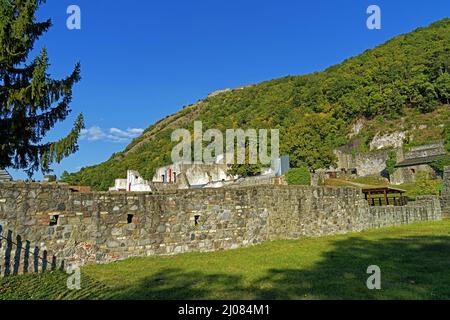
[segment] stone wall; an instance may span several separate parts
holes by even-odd
[[[0,277],[28,273],[42,273],[48,271],[55,271],[56,269],[65,270],[65,263],[64,259],[59,259],[55,256],[49,256],[47,250],[41,248],[27,240],[24,241],[20,235],[16,235],[10,230],[3,230],[2,224],[0,226]]]
[[[195,251],[210,251],[236,248],[278,239],[293,239],[303,236],[315,236],[330,235],[400,224],[441,219],[441,213],[437,198],[425,198],[406,207],[396,208],[370,208],[359,190],[352,188],[331,188],[270,185],[228,189],[200,189],[169,191],[160,194],[140,193],[74,193],[66,186],[39,184],[5,183],[0,185],[0,226],[47,252],[48,256],[54,256],[69,263],[75,262],[81,264],[110,262],[134,256],[164,255]]]
[[[446,153],[443,140],[434,144],[425,145],[411,148],[411,150],[404,155],[404,159],[414,159],[419,158],[436,156],[445,155]]]
[[[430,178],[436,178],[436,173],[431,166],[426,164],[421,164],[423,165],[418,165],[406,167],[401,167],[396,169],[390,177],[391,184],[395,185],[399,185],[407,183],[413,183],[417,181],[419,174],[424,174]]]
[[[428,221],[441,220],[442,218],[441,205],[438,197],[434,196],[418,196],[416,202],[411,202],[408,206],[398,207],[389,206],[375,207],[370,207],[369,212],[369,224],[371,229],[374,229],[388,227],[393,225],[397,225],[413,223],[419,221]]]
[[[346,152],[337,149],[334,152],[338,159],[337,164],[337,168],[340,170],[344,169],[346,170],[357,169],[357,176],[363,176],[380,175],[386,168],[386,161],[388,160],[389,156],[387,151],[380,151],[367,153],[365,154],[359,153],[355,155],[351,153]]]
[[[441,196],[441,201],[442,211],[445,216],[450,216],[450,167],[445,167],[444,171],[444,175],[443,177],[444,183],[443,190]]]

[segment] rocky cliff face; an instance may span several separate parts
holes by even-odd
[[[384,134],[386,135],[378,134],[376,135],[370,144],[370,150],[379,150],[387,148],[400,148],[402,147],[407,136],[406,132],[402,131],[398,131],[390,134]]]

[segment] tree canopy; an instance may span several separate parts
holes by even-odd
[[[35,16],[38,9],[44,2],[43,0],[0,0],[0,168],[11,167],[17,169],[23,169],[30,175],[39,170],[49,173],[51,164],[59,161],[78,150],[77,140],[83,127],[83,115],[79,115],[72,130],[66,137],[54,142],[42,142],[49,131],[58,122],[65,120],[71,111],[70,106],[72,98],[72,86],[80,80],[80,64],[76,65],[70,75],[60,80],[53,79],[48,73],[50,63],[45,47],[33,58],[28,57],[34,48],[35,43],[51,26],[51,20],[36,22]]]

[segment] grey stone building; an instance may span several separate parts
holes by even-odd
[[[437,174],[430,165],[434,161],[448,156],[446,153],[443,142],[438,142],[438,143],[421,146],[413,148],[405,154],[401,149],[397,154],[397,158],[396,171],[391,176],[391,183],[395,184],[399,184],[415,182],[419,174],[425,173],[434,178]]]

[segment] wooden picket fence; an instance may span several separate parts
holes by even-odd
[[[49,257],[47,250],[40,250],[40,248],[36,246],[32,247],[30,242],[22,239],[21,235],[16,235],[15,239],[12,230],[4,230],[0,224],[0,277],[15,276],[22,274],[33,273],[43,273],[49,271],[64,270],[64,260],[58,261],[56,256]]]

